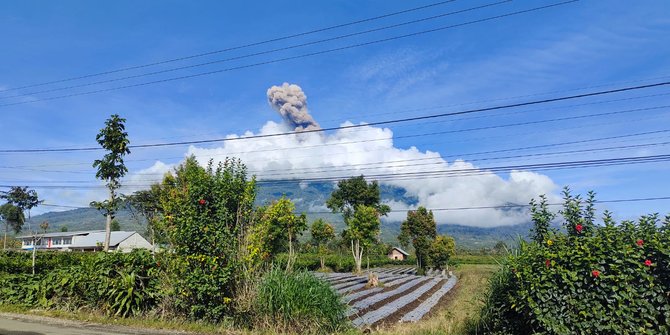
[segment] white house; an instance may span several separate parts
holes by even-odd
[[[61,232],[54,233],[38,234],[35,237],[37,250],[54,250],[67,251],[71,250],[90,251],[102,250],[105,238],[105,230],[91,231]],[[152,249],[152,245],[138,233],[133,231],[111,231],[109,250],[118,250],[124,252],[129,252],[134,249]],[[33,246],[33,236],[22,236],[17,238],[22,241],[22,250],[32,250]]]

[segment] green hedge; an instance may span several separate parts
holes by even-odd
[[[656,215],[641,217],[637,223],[627,222],[617,225],[610,222],[605,226],[594,226],[591,231],[586,231],[581,223],[566,227],[567,233],[549,233],[542,241],[522,242],[517,254],[510,256],[502,271],[492,279],[490,292],[477,329],[477,333],[527,334],[669,334],[670,327],[670,217],[661,226]]]
[[[350,272],[354,270],[355,266],[352,255],[347,255],[329,254],[324,257],[325,266],[335,272]],[[314,254],[302,253],[303,254],[298,254],[294,265],[294,269],[300,269],[314,271],[320,269],[320,258],[318,254]],[[392,260],[384,256],[370,257],[370,268],[379,267],[389,265],[416,265],[416,259],[410,259],[403,261]],[[280,254],[275,258],[274,263],[281,266],[286,264],[288,254]],[[367,267],[367,260],[364,256],[362,265],[364,269]]]
[[[157,277],[158,266],[148,251],[135,251],[131,253],[57,253],[41,252],[37,254],[37,268],[36,275],[27,274],[30,270],[30,253],[3,253],[0,257],[0,268],[4,269],[0,277],[0,304],[14,304],[34,307],[72,309],[86,308],[100,310],[112,315],[125,316],[142,314],[152,309],[159,299],[159,284]]]

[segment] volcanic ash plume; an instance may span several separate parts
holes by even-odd
[[[293,84],[283,83],[283,86],[273,86],[267,90],[267,94],[268,102],[276,111],[280,113],[283,118],[295,131],[313,130],[322,129],[309,113],[307,107],[306,96],[300,86]]]

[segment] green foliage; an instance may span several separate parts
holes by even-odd
[[[139,224],[146,223],[147,232],[150,238],[152,244],[165,242],[165,237],[162,229],[157,221],[163,212],[162,206],[160,202],[161,194],[163,190],[160,184],[154,184],[147,190],[139,190],[128,196],[122,196],[127,206],[125,207],[130,211],[131,215]]]
[[[260,238],[264,239],[271,256],[275,255],[281,251],[285,250],[285,246],[288,246],[288,252],[291,258],[294,254],[294,243],[296,243],[297,239],[307,227],[305,214],[298,215],[294,214],[295,206],[291,200],[285,197],[282,197],[263,210],[260,219],[259,225],[263,227],[262,232],[265,234]],[[291,269],[290,257],[286,268]]]
[[[354,272],[356,265],[353,259],[349,256],[330,253],[323,256],[325,268],[337,272]],[[322,255],[315,253],[301,253],[297,255],[294,266],[295,269],[314,271],[320,270],[320,260]],[[414,265],[416,261],[413,259],[408,259],[403,261],[391,260],[385,255],[374,255],[369,258],[371,268],[380,267],[388,265]],[[274,259],[274,264],[278,266],[285,266],[288,256],[287,254],[280,254]]]
[[[340,299],[340,297],[327,282],[318,279],[311,273],[302,271],[286,272],[273,268],[263,277],[258,287],[254,307],[257,319],[268,328],[273,330],[278,328],[298,333],[330,333],[347,328],[346,306]]]
[[[430,246],[429,253],[430,264],[438,269],[446,269],[448,265],[450,259],[455,253],[455,242],[453,238],[449,236],[443,235],[438,235],[432,242]]]
[[[113,231],[120,231],[121,229],[121,227],[119,221],[115,219],[113,219],[110,226],[110,230]]]
[[[23,212],[19,207],[13,204],[8,202],[0,206],[0,220],[4,221],[5,225],[5,232],[9,231],[10,229],[16,233],[20,232],[25,221]]]
[[[123,157],[130,153],[128,135],[125,129],[125,119],[114,113],[105,123],[105,127],[96,135],[96,140],[107,152],[102,159],[96,159],[93,163],[93,167],[97,169],[96,178],[105,181],[109,192],[109,199],[102,202],[92,201],[91,206],[101,210],[107,218],[106,227],[106,236],[104,244],[104,251],[108,251],[109,247],[109,239],[111,228],[111,221],[120,204],[120,199],[116,196],[116,191],[121,187],[120,180],[128,171],[124,163]]]
[[[549,233],[544,241],[521,242],[518,252],[510,256],[502,272],[492,281],[491,288],[478,330],[486,333],[543,334],[666,334],[670,331],[670,238],[666,224],[659,226],[658,214],[643,216],[637,222],[625,221],[616,225],[608,214],[603,227],[593,224],[593,197],[592,192],[583,207],[578,197],[573,197],[566,190],[564,207],[562,211],[566,233]]]
[[[54,253],[40,252],[37,258],[38,275],[29,275],[31,267],[30,255],[22,252],[7,252],[0,254],[0,303],[18,304],[33,307],[64,309],[74,309],[85,308],[101,310],[110,315],[125,316],[145,314],[153,308],[159,299],[159,284],[156,274],[159,267],[147,251],[135,251],[131,253]]]
[[[532,240],[541,243],[546,240],[547,237],[550,232],[550,224],[554,219],[556,215],[550,211],[549,212],[547,197],[544,195],[540,195],[540,201],[538,204],[533,198],[530,203],[531,206],[532,220],[534,224],[533,228],[531,230],[531,236]]]
[[[9,203],[14,205],[19,208],[21,212],[28,211],[30,218],[30,210],[43,202],[43,200],[39,200],[37,192],[35,190],[31,190],[26,186],[22,187],[18,186],[12,186],[9,191],[0,193],[0,199],[5,199]]]
[[[362,206],[372,207],[376,209],[379,215],[385,215],[390,211],[390,207],[381,203],[380,189],[378,183],[374,181],[368,184],[363,175],[343,180],[338,182],[338,187],[331,195],[325,204],[334,212],[342,212],[346,220],[353,215],[357,207]]]
[[[325,262],[324,257],[327,251],[327,243],[335,238],[335,232],[333,226],[327,223],[322,219],[315,220],[311,226],[310,231],[312,238],[312,243],[317,246],[320,257],[321,266],[322,270],[325,266]]]
[[[239,242],[245,240],[246,227],[248,227],[255,195],[255,181],[247,179],[247,168],[237,160],[228,160],[214,168],[211,161],[207,168],[200,167],[195,158],[190,157],[171,174],[164,178],[161,202],[164,213],[160,224],[166,231],[170,246],[175,257],[170,263],[174,290],[175,308],[192,318],[217,322],[232,311],[232,300],[235,295],[236,281],[244,274],[240,267],[245,256],[244,249]]]
[[[437,235],[436,225],[432,211],[428,211],[425,207],[420,206],[417,210],[410,210],[407,214],[407,219],[401,224],[401,232],[398,238],[402,245],[408,245],[407,241],[411,241],[415,251],[419,267],[423,269],[429,264],[429,255],[431,252],[431,246]]]

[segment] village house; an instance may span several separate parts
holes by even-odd
[[[393,247],[389,253],[388,252],[388,257],[389,259],[398,260],[406,260],[409,255],[410,254],[406,252],[402,249],[398,247]]]
[[[95,251],[102,250],[105,237],[105,230],[90,231],[59,232],[40,234],[34,236],[22,236],[17,238],[21,240],[23,250],[33,250],[33,237],[36,241],[35,246],[36,250],[73,251]],[[135,249],[152,249],[152,245],[138,233],[133,231],[111,231],[109,250],[118,250],[124,252],[129,252]]]

